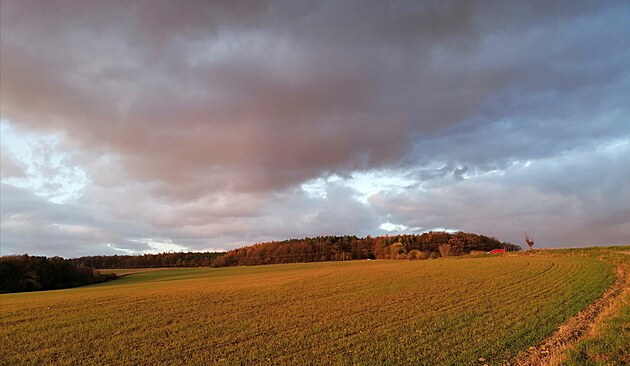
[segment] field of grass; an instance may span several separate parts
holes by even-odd
[[[630,365],[630,254],[630,246],[602,249],[590,248],[590,256],[603,258],[616,265],[620,276],[625,277],[625,283],[620,290],[620,294],[607,309],[603,311],[595,322],[592,331],[588,334],[573,347],[566,351],[564,357],[564,364],[568,366],[623,365]]]
[[[98,272],[105,274],[108,274],[113,273],[119,276],[124,276],[132,274],[135,274],[143,272],[160,271],[166,271],[164,270],[175,269],[170,267],[168,268],[142,268],[120,269],[98,269]]]
[[[556,327],[602,294],[614,279],[614,267],[606,262],[578,256],[522,256],[508,257],[428,260],[424,261],[358,261],[223,268],[172,269],[131,274],[117,280],[87,287],[43,292],[0,295],[2,325],[1,362],[12,365],[31,364],[86,365],[95,364],[171,365],[186,364],[334,364],[439,365],[484,364],[478,358],[485,358],[488,364],[499,364],[551,334]]]
[[[588,337],[577,344],[575,348],[569,350],[566,360],[566,364],[570,366],[587,365],[630,365],[630,297],[627,293],[619,299],[618,309],[618,313],[605,320],[601,327],[596,329],[596,333],[594,337]]]

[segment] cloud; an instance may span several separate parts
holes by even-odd
[[[8,183],[14,186],[24,188],[30,188],[40,196],[46,197],[56,203],[62,203],[81,195],[82,189],[89,183],[85,172],[82,168],[72,161],[72,155],[59,150],[59,137],[54,135],[42,135],[17,130],[9,123],[4,121],[0,124],[2,133],[2,179],[4,183]]]
[[[69,253],[88,253],[95,250],[97,245],[108,241],[121,239],[102,226],[107,223],[98,223],[80,207],[56,204],[35,195],[26,189],[19,188],[3,183],[0,193],[2,197],[0,230],[2,241],[2,254],[28,253],[37,254],[57,255]]]
[[[439,226],[453,227],[466,231],[478,231],[517,243],[522,241],[523,231],[534,232],[540,244],[547,246],[581,246],[599,244],[617,244],[627,242],[630,225],[630,211],[627,204],[630,200],[630,169],[625,162],[630,153],[630,137],[603,145],[567,152],[558,157],[537,160],[532,163],[517,162],[504,169],[492,171],[462,179],[449,175],[421,184],[417,189],[400,192],[380,192],[370,197],[369,202],[379,215],[388,217],[402,226],[434,227]]]
[[[25,176],[25,171],[24,167],[19,164],[11,155],[11,154],[3,149],[1,155],[0,169],[3,179],[12,178],[21,178]]]
[[[563,1],[539,4],[501,1],[479,5],[465,1],[408,2],[264,1],[250,3],[187,1],[174,6],[168,2],[143,1],[124,3],[2,1],[0,16],[0,102],[1,116],[14,133],[11,142],[26,135],[43,137],[45,143],[28,156],[2,150],[3,183],[44,198],[36,207],[52,214],[37,222],[50,230],[39,234],[13,231],[12,247],[40,242],[67,227],[96,227],[97,241],[66,231],[63,235],[80,239],[55,248],[64,253],[88,252],[93,244],[101,250],[149,250],[146,243],[132,242],[130,237],[175,243],[187,248],[227,248],[261,240],[334,233],[382,233],[381,225],[387,222],[408,227],[443,227],[496,232],[515,239],[528,204],[537,206],[537,219],[525,220],[553,244],[619,241],[628,236],[627,215],[619,206],[629,203],[621,175],[599,182],[589,172],[604,166],[623,172],[620,162],[605,164],[589,158],[585,151],[600,151],[630,137],[627,97],[630,88],[627,20],[630,8],[625,1]],[[105,224],[59,214],[60,207],[102,217]],[[591,199],[597,192],[620,198],[609,202]],[[502,230],[477,216],[501,219]],[[581,225],[593,225],[595,236],[585,236]],[[576,209],[580,202],[592,203],[597,209]],[[566,233],[556,234],[556,227],[566,227]],[[571,159],[581,159],[579,170]],[[501,208],[507,201],[514,209]],[[65,206],[50,205],[50,199]]]
[[[98,153],[105,150],[118,156],[125,174],[136,180],[163,182],[177,195],[190,196],[201,194],[195,187],[181,188],[184,181],[195,181],[221,189],[252,191],[284,188],[327,173],[344,173],[394,164],[410,150],[414,135],[432,133],[476,119],[518,117],[526,106],[528,119],[567,115],[587,97],[592,104],[609,104],[606,109],[623,107],[622,99],[601,97],[600,88],[627,89],[627,81],[618,77],[625,72],[622,61],[603,62],[618,55],[615,46],[624,40],[616,35],[623,25],[627,6],[566,6],[553,9],[562,24],[542,15],[537,7],[521,9],[527,21],[503,29],[494,23],[514,14],[504,6],[493,12],[461,2],[406,6],[398,3],[367,6],[326,4],[298,7],[279,2],[245,9],[221,3],[210,7],[194,2],[183,11],[167,11],[152,3],[97,5],[95,9],[69,1],[51,9],[26,2],[6,2],[3,6],[3,115],[14,123],[66,133],[69,141],[81,149]],[[585,59],[573,68],[575,58],[592,55],[592,46],[602,53],[595,60]],[[602,111],[593,107],[592,116]],[[117,27],[108,26],[115,18]]]

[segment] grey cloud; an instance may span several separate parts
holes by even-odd
[[[95,250],[95,244],[104,244],[108,241],[120,239],[113,236],[101,227],[102,223],[94,225],[89,218],[84,216],[85,210],[75,207],[56,204],[48,202],[45,198],[39,197],[25,189],[17,188],[7,184],[2,184],[1,194],[2,198],[1,213],[1,219],[2,254],[29,253],[33,254],[60,255],[68,253],[89,253]]]
[[[448,227],[504,233],[511,239],[523,220],[545,232],[548,242],[568,242],[571,237],[584,238],[584,227],[601,225],[604,242],[614,242],[627,233],[625,171],[618,162],[605,164],[579,154],[630,136],[628,103],[630,56],[627,46],[630,7],[623,1],[490,2],[448,1],[425,2],[279,1],[159,2],[3,1],[1,6],[0,103],[3,117],[24,130],[58,134],[62,140],[58,147],[71,155],[67,164],[83,167],[90,181],[77,205],[90,216],[102,211],[106,224],[90,223],[103,238],[137,250],[138,243],[123,242],[130,237],[164,237],[192,248],[229,247],[238,243],[295,236],[341,233],[372,233],[388,217],[410,227]],[[353,200],[350,189],[331,183],[327,200],[305,197],[297,187],[310,179],[381,169],[397,171],[416,182],[401,192],[380,192],[366,206]],[[528,160],[564,168],[524,174],[513,167]],[[598,184],[593,178],[604,166],[621,171]],[[599,194],[620,196],[616,201],[584,198]],[[487,182],[483,176],[493,171],[506,177]],[[573,167],[564,155],[580,156],[581,165]],[[40,220],[41,225],[69,218],[63,215]],[[556,237],[550,222],[568,227]],[[510,229],[498,229],[485,217],[491,217]],[[536,213],[527,210],[528,201],[540,206]],[[41,201],[42,210],[59,210]],[[52,167],[45,164],[37,167],[43,174]],[[67,242],[71,253],[80,245]],[[22,231],[7,242],[18,242]],[[593,185],[594,192],[579,189]]]
[[[428,182],[415,190],[400,192],[382,192],[370,197],[370,203],[379,215],[391,215],[392,221],[409,226],[431,227],[435,226],[450,227],[470,231],[480,231],[520,243],[523,231],[536,231],[540,244],[547,246],[565,246],[627,243],[630,236],[630,212],[627,208],[630,201],[630,170],[626,161],[630,153],[630,138],[594,148],[570,152],[558,157],[537,160],[529,166],[518,164],[505,169],[464,180],[458,180],[450,176]]]
[[[228,249],[261,241],[328,234],[345,235],[366,235],[374,232],[380,223],[372,208],[353,199],[354,190],[342,185],[329,185],[326,199],[305,197],[299,189],[263,196],[256,194],[235,193],[208,195],[201,201],[181,203],[155,200],[142,195],[143,185],[129,186],[119,189],[102,190],[97,187],[88,188],[81,199],[73,203],[55,204],[35,195],[28,190],[2,184],[2,254],[23,253],[72,256],[92,254],[110,254],[160,250],[147,245],[151,241],[169,242],[193,250],[216,249]]]
[[[173,205],[165,202],[161,205],[149,201],[139,209],[128,209],[125,195],[116,204],[124,210],[117,215],[131,218],[134,214],[136,219],[145,222],[151,222],[155,228],[155,232],[171,239],[175,242],[194,248],[231,248],[256,242],[308,236],[327,235],[366,235],[374,232],[380,224],[379,218],[370,206],[361,203],[352,198],[355,192],[348,187],[338,184],[332,184],[327,187],[327,198],[315,198],[307,197],[299,190],[289,190],[285,192],[266,195],[237,193],[210,195],[198,202]]]
[[[26,174],[25,168],[14,159],[10,153],[3,149],[0,155],[1,159],[0,166],[1,175],[3,179],[8,178],[23,178]]]
[[[595,5],[566,3],[549,7],[529,6],[512,6],[475,6],[467,2],[340,4],[335,2],[304,5],[274,2],[245,5],[191,3],[174,11],[150,2],[88,6],[67,2],[54,7],[39,3],[7,2],[3,4],[3,114],[16,123],[64,131],[82,150],[104,149],[118,155],[128,176],[143,181],[162,181],[178,190],[182,181],[195,181],[224,189],[249,191],[284,188],[323,174],[348,172],[396,164],[409,152],[413,137],[452,128],[472,119],[518,117],[524,104],[516,100],[529,100],[528,110],[536,110],[544,119],[567,111],[563,96],[532,101],[530,97],[551,92],[574,93],[587,87],[595,90],[582,96],[588,98],[610,85],[611,93],[628,84],[613,84],[626,72],[627,56],[617,48],[624,42],[618,35],[627,8],[614,3]],[[578,57],[584,69],[563,67]],[[607,99],[606,108],[622,108],[621,101]],[[595,60],[585,59],[595,48],[600,53]],[[217,180],[216,170],[229,172]]]

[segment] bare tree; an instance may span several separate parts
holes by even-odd
[[[532,247],[534,246],[534,241],[532,236],[531,238],[527,232],[525,232],[525,241],[528,246],[529,246],[531,252],[532,249],[533,251]]]
[[[440,244],[438,247],[438,249],[442,257],[447,257],[450,255],[451,249],[451,245],[449,244]]]

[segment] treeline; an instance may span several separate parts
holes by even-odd
[[[323,236],[319,237],[260,243],[226,252],[212,261],[213,267],[304,262],[335,261],[359,259],[421,259],[436,258],[445,255],[453,255],[457,256],[469,253],[473,251],[489,251],[493,249],[504,249],[508,251],[516,251],[521,250],[520,246],[505,242],[501,242],[495,238],[476,234],[460,232],[455,233],[439,232],[429,232],[424,234],[414,235],[403,235],[359,238],[355,236]]]
[[[31,256],[25,255],[4,256],[0,257],[0,293],[24,292],[29,291],[60,289],[102,282],[116,278],[117,276],[113,274],[102,274],[86,266],[76,265],[69,260],[58,257]]]
[[[214,259],[224,254],[223,252],[168,252],[168,253],[134,255],[120,255],[106,256],[102,255],[96,256],[87,256],[69,259],[71,262],[76,265],[102,269],[131,268],[170,267],[209,267]]]

